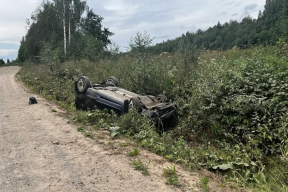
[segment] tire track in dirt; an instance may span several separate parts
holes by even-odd
[[[19,71],[20,67],[1,67],[0,72],[0,162],[0,191],[6,192],[19,191],[64,191],[92,191],[134,191],[185,191],[189,188],[175,188],[165,184],[165,179],[158,175],[144,176],[130,165],[130,160],[123,155],[111,154],[101,145],[77,132],[77,126],[68,124],[66,119],[51,112],[50,104],[44,99],[36,95],[27,92],[23,86],[15,81],[15,74]],[[194,191],[199,191],[197,184],[200,180],[196,177],[191,177]],[[28,99],[33,96],[37,98],[39,104],[31,105],[28,104]],[[54,141],[59,141],[58,145],[53,144]]]

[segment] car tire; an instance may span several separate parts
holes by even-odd
[[[168,100],[166,96],[162,94],[160,94],[156,97],[159,102],[162,103],[168,102]]]
[[[89,78],[86,76],[81,76],[77,81],[76,87],[78,92],[81,93],[85,93],[87,90],[91,85]]]
[[[106,84],[113,85],[117,87],[118,87],[118,82],[117,78],[113,77],[115,76],[111,76],[107,78],[105,82]]]
[[[141,109],[140,99],[136,97],[133,97],[132,100],[133,108],[134,108],[139,112],[141,112],[142,107]]]
[[[76,96],[75,99],[75,106],[77,110],[78,110],[82,109],[81,104],[81,98],[80,98]]]

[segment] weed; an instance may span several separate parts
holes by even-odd
[[[173,175],[171,175],[171,176],[167,178],[167,183],[174,186],[179,186],[178,176],[175,174]]]
[[[133,144],[129,141],[130,142],[127,141],[123,143],[120,143],[119,146],[122,147],[126,147],[131,145]]]
[[[173,166],[170,168],[168,167],[165,169],[164,170],[163,176],[165,177],[169,177],[176,174],[176,170],[175,166]]]
[[[205,177],[201,179],[201,185],[204,192],[208,192],[210,190],[208,188],[209,178]]]
[[[84,132],[86,130],[82,127],[78,127],[77,130],[79,132]]]
[[[85,135],[87,137],[92,137],[92,133],[90,132],[86,132]]]
[[[165,169],[164,170],[163,176],[167,178],[167,183],[174,186],[178,186],[179,185],[178,176],[177,177],[175,166],[173,166],[170,168],[168,167]]]
[[[113,146],[114,144],[114,143],[110,141],[105,145],[108,146]]]
[[[129,152],[129,153],[126,155],[130,157],[133,156],[137,156],[140,152],[138,148],[133,149],[135,150]]]
[[[132,162],[132,163],[135,167],[135,169],[141,171],[142,174],[146,176],[149,175],[148,168],[149,163],[150,165],[151,160],[146,164],[148,165],[144,165],[141,160],[135,160],[133,161]]]

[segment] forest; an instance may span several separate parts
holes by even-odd
[[[243,49],[253,46],[266,45],[275,45],[279,39],[287,42],[288,36],[287,32],[288,16],[288,1],[284,0],[266,0],[265,10],[259,12],[257,20],[250,17],[252,16],[247,16],[240,22],[233,20],[222,24],[219,22],[214,26],[206,30],[199,29],[196,33],[187,32],[175,39],[165,41],[150,48],[150,53],[173,52],[177,51],[177,48],[180,41],[183,41],[194,46],[199,49],[216,50],[223,50],[232,49],[233,47],[237,47]]]
[[[101,129],[108,130],[112,127],[119,127],[118,131],[110,134],[114,137],[121,135],[134,141],[138,146],[149,150],[192,171],[205,169],[221,176],[223,186],[231,185],[238,191],[288,191],[288,73],[288,44],[287,40],[288,2],[284,0],[267,0],[264,10],[260,12],[257,20],[247,16],[240,23],[236,21],[216,25],[206,30],[199,30],[195,33],[188,32],[177,38],[152,46],[152,38],[146,32],[137,34],[129,40],[130,52],[120,54],[117,47],[113,50],[106,49],[112,41],[108,38],[114,33],[101,25],[102,17],[93,12],[84,1],[53,0],[44,3],[36,9],[28,23],[30,27],[27,34],[22,40],[18,58],[22,66],[18,75],[23,82],[35,92],[65,108],[72,122],[80,124],[86,136],[90,134],[92,126],[95,132]],[[83,75],[88,76],[94,81],[101,81],[111,75],[118,78],[119,86],[136,93],[153,95],[164,94],[177,105],[177,122],[159,135],[149,120],[133,111],[122,116],[116,116],[103,111],[80,111],[75,109],[73,86],[76,79]],[[175,176],[173,183],[179,182]]]

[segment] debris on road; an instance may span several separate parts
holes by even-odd
[[[29,103],[30,105],[33,104],[37,104],[38,103],[35,97],[30,97],[29,99]]]
[[[58,141],[51,142],[55,145],[59,145],[60,144],[59,141]]]

